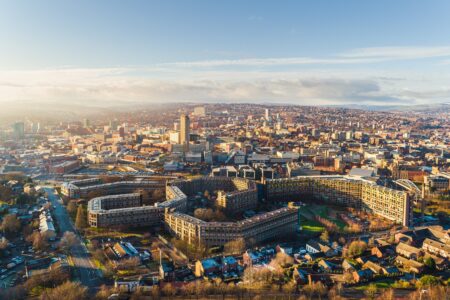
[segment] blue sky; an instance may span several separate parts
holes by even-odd
[[[352,103],[383,104],[387,103],[410,104],[450,102],[450,1],[379,1],[243,1],[60,1],[0,1],[0,101],[28,100],[39,101],[53,100],[64,101],[198,101],[287,102],[299,104],[325,104]]]

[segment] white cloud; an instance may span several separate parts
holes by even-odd
[[[370,58],[377,59],[377,58],[389,60],[394,60],[398,59],[402,60],[407,59],[418,59],[440,57],[445,57],[450,56],[450,46],[438,46],[436,47],[383,47],[361,48],[352,50],[347,52],[340,55],[341,57],[354,58]]]
[[[397,103],[409,102],[413,103],[430,100],[439,101],[450,98],[450,88],[445,84],[446,78],[437,85],[426,83],[419,77],[411,77],[400,80],[396,77],[392,78],[382,74],[369,73],[365,76],[352,72],[333,74],[328,72],[266,73],[235,73],[231,76],[227,73],[216,72],[212,75],[208,73],[188,78],[155,79],[155,74],[134,76],[135,73],[143,70],[112,68],[110,69],[77,69],[0,72],[0,100],[9,101],[33,100],[37,103],[48,101],[61,101],[61,103],[87,103],[94,101],[109,104],[129,101],[150,102],[208,101],[277,102],[288,102],[300,104],[359,103],[373,104],[382,102]]]
[[[300,57],[278,58],[252,58],[238,59],[216,60],[191,61],[162,64],[161,66],[171,67],[194,68],[234,67],[262,67],[304,65],[330,65],[353,64],[367,64],[388,61],[421,59],[441,57],[450,57],[450,46],[439,46],[435,47],[383,47],[361,48],[356,49],[328,57]]]
[[[398,103],[424,103],[446,101],[450,100],[450,73],[428,71],[426,74],[419,69],[399,70],[382,70],[362,65],[357,68],[337,66],[343,64],[360,64],[376,61],[429,58],[450,56],[450,47],[382,47],[357,49],[329,58],[282,58],[219,60],[175,63],[138,68],[131,67],[105,68],[67,68],[15,71],[0,71],[0,102],[23,101],[33,101],[38,104],[47,101],[70,103],[85,103],[98,102],[109,104],[127,101],[156,102],[204,101],[287,102],[303,104],[354,103],[376,104],[381,102]],[[277,66],[294,66],[316,64],[333,65],[312,68],[300,67],[285,68]],[[249,67],[243,70],[242,66]]]

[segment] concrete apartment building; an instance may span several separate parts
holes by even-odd
[[[90,192],[95,191],[101,191],[106,194],[112,194],[131,193],[139,189],[153,190],[161,188],[165,188],[165,184],[166,180],[156,180],[158,179],[146,180],[122,181],[108,183],[104,183],[98,178],[94,178],[90,179],[74,181],[67,183],[62,185],[61,192],[65,195],[71,198],[83,198],[87,197]]]
[[[251,218],[236,222],[206,222],[185,214],[177,213],[165,213],[165,223],[170,232],[174,235],[190,244],[201,244],[209,247],[223,245],[228,242],[239,238],[243,238],[247,241],[252,241],[257,243],[275,237],[293,233],[298,229],[298,213],[297,209],[291,208],[283,208],[255,216]]]
[[[380,186],[373,182],[367,180],[352,178],[345,176],[298,176],[300,177],[267,180],[265,184],[267,199],[275,199],[287,201],[294,201],[296,198],[308,196],[320,199],[326,202],[341,205],[352,207],[382,216],[395,222],[407,226],[411,225],[412,215],[412,206],[408,194],[404,192]]]
[[[227,212],[234,214],[241,213],[249,209],[256,209],[258,202],[258,193],[255,181],[237,177],[201,177],[185,180],[174,180],[166,185],[166,201],[150,206],[141,206],[140,193],[128,193],[99,197],[90,200],[88,205],[89,217],[89,225],[97,227],[104,227],[120,225],[136,225],[149,226],[164,223],[167,229],[174,235],[192,244],[201,244],[209,246],[223,245],[232,240],[239,238],[250,239],[256,242],[291,233],[298,229],[298,208],[291,207],[279,209],[236,222],[206,222],[185,213],[187,206],[188,197],[196,196],[207,191],[211,192],[218,191],[216,206],[221,207]],[[409,225],[411,218],[411,209],[407,193],[379,186],[370,181],[343,176],[301,176],[293,178],[268,180],[264,180],[266,199],[270,201],[292,201],[297,197],[311,196],[330,203],[352,207],[374,213],[404,225]],[[126,180],[117,186],[125,186],[124,190],[129,192],[129,185],[135,187],[139,182],[142,188],[153,187],[148,181],[139,181],[132,184]],[[103,186],[92,180],[88,182],[94,186]],[[82,188],[88,188],[85,182],[81,182]],[[107,190],[117,192],[119,188],[112,188]]]

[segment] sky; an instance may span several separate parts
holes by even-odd
[[[347,1],[323,0],[269,1],[257,0],[197,1],[181,0],[177,1],[59,0],[0,0],[0,103],[81,103],[160,102],[230,102],[289,103],[305,105],[353,104],[380,105],[400,104],[407,105],[450,102],[450,0],[407,0]]]

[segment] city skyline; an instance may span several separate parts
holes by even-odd
[[[162,1],[123,3],[119,1],[80,1],[75,5],[68,2],[5,2],[0,2],[0,39],[7,41],[0,50],[0,102],[20,107],[20,102],[40,104],[55,103],[88,105],[94,101],[102,104],[134,102],[249,102],[288,103],[304,105],[333,105],[352,104],[377,105],[396,104],[407,106],[417,104],[449,103],[450,93],[448,66],[450,62],[450,22],[446,16],[450,6],[447,1],[433,1],[433,5],[416,1],[406,1],[367,3],[352,0],[346,5],[329,1],[316,1],[312,3],[289,1],[282,6],[273,3],[249,1],[245,3],[233,2],[211,4],[203,1],[166,3]]]

